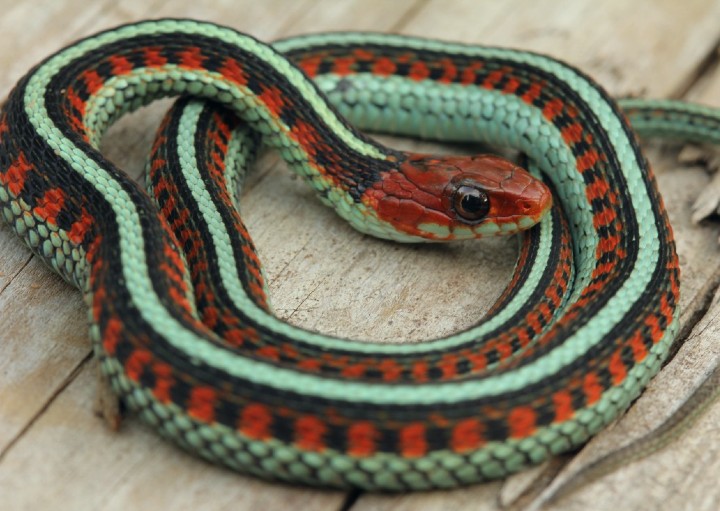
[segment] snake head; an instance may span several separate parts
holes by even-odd
[[[392,225],[399,235],[387,236],[403,241],[441,241],[467,239],[510,234],[527,229],[538,223],[551,207],[552,197],[550,190],[544,183],[510,161],[493,155],[463,156],[439,156],[408,153],[398,158],[398,167],[382,174],[381,179],[365,192],[365,201],[376,213],[379,219]]]

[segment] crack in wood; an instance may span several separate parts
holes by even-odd
[[[34,256],[30,254],[21,266],[13,275],[9,277],[6,283],[0,289],[0,296],[13,282],[25,269],[27,267]]]
[[[56,400],[77,377],[83,368],[93,357],[93,352],[91,349],[60,383],[48,398],[11,440],[7,444],[0,452],[0,465],[7,455],[13,448],[44,414]]]
[[[352,490],[347,492],[345,497],[337,511],[350,511],[361,496],[365,493],[360,490]]]

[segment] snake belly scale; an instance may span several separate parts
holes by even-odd
[[[0,200],[5,218],[34,251],[83,291],[90,310],[91,336],[104,373],[121,399],[165,436],[205,458],[260,477],[327,486],[393,490],[451,487],[503,476],[581,444],[624,410],[661,366],[678,327],[679,267],[668,219],[651,172],[621,111],[600,87],[578,71],[551,58],[526,52],[378,34],[325,34],[288,39],[270,47],[228,28],[189,20],[155,20],[119,27],[72,44],[32,69],[9,95],[0,119]],[[288,325],[269,313],[259,261],[235,207],[232,189],[243,179],[239,168],[250,158],[258,132],[342,216],[363,232],[400,241],[447,240],[511,233],[531,226],[513,281],[488,318],[464,332],[418,344],[375,344],[329,337]],[[457,178],[458,161],[394,152],[359,133],[353,126],[422,137],[482,141],[520,149],[549,181],[557,197],[551,212],[543,190],[520,170],[492,159],[469,158],[470,167],[488,165],[506,173],[486,204],[473,196],[448,207],[461,216],[463,206],[492,212],[496,219],[477,222],[437,213],[456,197],[430,197],[411,215],[399,207],[409,186],[414,200],[433,187],[436,174],[465,190],[466,173]],[[162,96],[180,94],[212,99],[216,106],[183,100],[163,122],[149,167],[148,195],[95,149],[106,128],[123,114]],[[628,104],[628,115],[646,122],[643,132],[676,135],[678,122],[663,126],[664,110],[682,115],[681,104]],[[718,123],[714,111],[692,114],[682,138],[709,140]],[[534,197],[517,212],[504,202],[516,186]]]

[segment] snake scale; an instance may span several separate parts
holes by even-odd
[[[670,101],[627,100],[620,108],[590,77],[552,58],[523,51],[368,33],[315,34],[284,40],[269,46],[229,28],[195,21],[166,19],[129,24],[80,40],[44,60],[19,81],[4,105],[0,119],[0,199],[4,217],[37,254],[82,291],[88,305],[91,338],[104,375],[123,402],[166,437],[202,457],[259,477],[323,486],[389,490],[445,488],[501,477],[581,444],[625,410],[663,363],[678,326],[679,267],[672,232],[653,176],[628,121],[641,133],[699,141],[717,141],[720,119],[714,110]],[[238,212],[235,192],[261,138],[316,190],[319,197],[363,233],[404,242],[455,240],[523,232],[525,240],[513,278],[489,316],[463,332],[417,344],[377,344],[328,337],[280,322],[269,309],[261,266]],[[150,159],[146,192],[96,149],[106,128],[124,114],[160,97],[179,94],[206,100],[182,99],[163,121]],[[548,181],[547,186],[510,162],[491,156],[456,157],[409,154],[384,147],[357,129],[444,140],[477,141],[514,148],[528,155],[530,168]]]

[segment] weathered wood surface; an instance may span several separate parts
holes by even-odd
[[[269,484],[208,465],[163,442],[134,418],[127,419],[118,433],[110,432],[94,413],[95,365],[91,359],[84,309],[79,293],[54,276],[18,242],[6,227],[0,227],[0,506],[3,510],[68,509],[278,509],[291,508],[341,510],[528,509],[551,483],[561,481],[591,460],[651,430],[678,406],[720,358],[718,343],[720,297],[712,301],[718,268],[718,223],[690,224],[692,200],[710,181],[703,167],[677,164],[678,148],[647,144],[649,156],[655,167],[676,233],[683,271],[682,296],[686,324],[695,327],[682,348],[628,413],[580,451],[501,481],[454,491],[395,496],[352,494]],[[459,0],[239,1],[142,0],[122,2],[66,0],[55,2],[1,0],[0,97],[32,64],[69,41],[107,27],[147,17],[185,16],[218,21],[268,40],[297,33],[344,29],[389,31],[537,50],[565,59],[599,79],[614,95],[686,96],[720,106],[720,73],[717,69],[717,47],[720,36],[720,1],[705,0],[532,2]],[[242,206],[268,274],[276,312],[293,323],[333,334],[373,340],[424,339],[452,332],[473,322],[488,308],[509,277],[516,248],[515,240],[421,247],[399,246],[359,236],[315,200],[305,185],[291,175],[274,154],[265,155],[248,182]],[[711,510],[719,508],[720,405],[715,405],[689,433],[662,452],[623,468],[554,505],[552,509]],[[114,127],[103,144],[108,155],[138,175],[165,104],[151,107]]]

